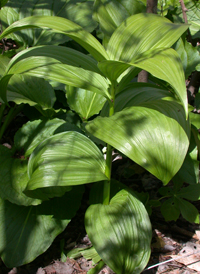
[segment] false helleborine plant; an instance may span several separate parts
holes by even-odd
[[[0,172],[5,175],[1,190],[0,210],[1,214],[0,235],[0,254],[6,265],[10,267],[28,263],[48,248],[55,236],[65,228],[76,211],[80,203],[84,184],[94,183],[91,195],[91,204],[85,213],[85,228],[95,250],[103,261],[117,274],[141,273],[150,258],[151,226],[146,209],[135,193],[119,182],[111,181],[112,151],[116,149],[153,174],[166,185],[180,169],[188,150],[190,135],[190,128],[184,74],[181,62],[176,51],[170,48],[187,29],[188,25],[174,24],[168,20],[156,15],[139,13],[128,18],[112,31],[108,30],[101,17],[98,18],[105,36],[103,45],[93,36],[80,26],[65,18],[49,16],[34,16],[25,18],[12,24],[0,35],[1,39],[16,31],[20,31],[27,28],[41,28],[69,36],[84,48],[90,54],[85,54],[67,47],[44,45],[32,47],[21,51],[11,59],[0,82],[0,97],[6,103],[9,99],[9,86],[13,78],[18,79],[18,85],[22,84],[23,77],[37,77],[65,84],[68,101],[85,123],[84,131],[68,125],[63,119],[29,122],[18,131],[15,137],[15,146],[12,150],[2,147]],[[141,70],[145,70],[163,83],[167,83],[168,87],[149,84],[130,82]],[[107,144],[106,158],[93,140],[99,140]],[[13,159],[14,151],[24,149],[24,159]],[[101,110],[101,115],[87,121]],[[39,97],[41,91],[38,86],[37,92]]]

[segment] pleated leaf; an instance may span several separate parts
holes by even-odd
[[[108,143],[154,175],[166,184],[170,181],[180,168],[182,165],[188,149],[190,132],[188,120],[186,121],[183,109],[179,103],[162,100],[158,100],[156,101],[151,101],[137,106],[129,107],[119,112],[108,118],[103,118],[99,117],[90,122],[86,126],[86,130],[91,134],[107,143]]]
[[[131,66],[140,68],[149,72],[156,77],[165,81],[171,85],[174,91],[179,98],[183,105],[187,116],[188,110],[187,100],[187,96],[185,84],[185,79],[184,72],[181,60],[175,50],[171,49],[158,49],[154,50],[151,50],[140,55],[134,56],[134,60],[133,60],[128,63],[120,61],[112,61],[108,60],[99,62],[98,66],[101,70],[108,78],[112,80],[116,80],[119,76],[122,73],[129,67]]]
[[[77,42],[82,46],[98,61],[103,60],[108,58],[107,54],[105,50],[98,40],[88,32],[86,31],[80,26],[67,19],[55,16],[32,16],[20,20],[16,22],[11,25],[6,29],[4,31],[0,36],[0,40],[3,38],[16,31],[29,28],[42,28],[46,29],[47,28],[52,29],[53,32],[65,34]]]
[[[66,88],[67,101],[69,105],[71,110],[73,110],[77,113],[78,113],[82,120],[87,120],[92,116],[99,113],[106,101],[105,97],[99,94],[92,92],[88,90],[84,90],[79,88],[69,87]]]
[[[118,112],[122,110],[127,107],[139,105],[142,103],[161,99],[168,98],[171,100],[176,99],[174,99],[169,91],[162,89],[158,86],[153,84],[145,83],[140,83],[136,82],[138,83],[131,83],[127,85],[125,89],[116,95],[115,100],[115,112]],[[101,116],[106,117],[104,116],[109,116],[109,104],[107,101],[101,112]]]
[[[18,62],[13,65],[9,71],[8,74],[3,77],[0,82],[1,88],[0,95],[2,100],[6,101],[6,92],[8,83],[13,74],[22,74],[52,80],[69,85],[89,90],[100,94],[108,98],[111,98],[107,90],[109,85],[109,81],[107,81],[104,77],[97,73],[92,71],[83,69],[83,68],[61,63],[57,60],[53,58],[44,56],[32,56]]]
[[[171,85],[173,87],[174,91],[179,98],[182,103],[186,113],[186,118],[188,114],[187,92],[186,92],[184,71],[181,60],[176,52],[172,49],[164,49],[166,50],[159,51],[155,51],[155,55],[154,55],[149,58],[145,58],[141,60],[137,61],[134,62],[133,65],[145,70],[149,72],[156,77],[165,81]]]
[[[14,143],[17,150],[18,151],[24,151],[24,157],[26,158],[31,155],[31,154],[38,145],[43,141],[49,137],[54,135],[55,134],[66,131],[77,131],[81,132],[81,131],[78,127],[73,124],[71,124],[61,119],[55,118],[56,119],[46,120],[38,120],[30,121],[23,125],[17,132],[14,137]]]
[[[21,51],[17,54],[11,59],[9,64],[7,67],[7,72],[11,69],[14,64],[24,59],[35,56],[36,57],[49,57],[53,58],[59,62],[65,64],[67,64],[71,66],[80,67],[93,72],[101,73],[97,66],[97,61],[90,56],[82,53],[76,50],[67,47],[50,45],[48,46],[42,46],[32,47]]]
[[[124,21],[115,31],[111,37],[108,43],[107,50],[109,56],[111,60],[130,62],[133,58],[142,53],[151,49],[162,48],[162,47],[167,48],[172,46],[178,39],[187,29],[189,25],[180,24],[176,24],[172,23],[167,19],[154,14],[147,13],[143,13],[131,16]]]
[[[26,75],[21,75],[15,74],[11,79],[8,85],[7,90],[7,101],[12,101],[16,103],[16,104],[20,104],[22,103],[32,105],[30,106],[38,105],[44,109],[51,108],[52,108],[56,100],[55,94],[53,89],[51,85],[46,81],[44,79]]]
[[[120,190],[112,199],[109,205],[96,204],[89,207],[86,212],[85,217],[85,226],[89,237],[93,245],[97,252],[103,260],[115,273],[120,274],[124,273],[129,274],[139,274],[145,267],[150,257],[151,227],[150,221],[144,205],[135,197],[126,190]]]
[[[51,199],[51,201],[47,201],[38,206],[19,206],[4,200],[0,199],[0,255],[6,266],[10,268],[19,266],[31,262],[38,256],[47,250],[57,235],[63,231],[74,216],[80,205],[84,188],[80,186],[78,187],[74,187],[73,190],[67,193],[62,197]]]
[[[92,141],[80,133],[70,131],[57,134],[44,140],[34,151],[31,155],[28,166],[29,181],[25,193],[32,197],[37,192],[37,188],[42,194],[42,188],[51,187],[79,185],[107,179],[104,173],[105,171],[105,161],[102,153]]]
[[[34,15],[47,16],[57,16],[61,17],[66,18],[80,25],[89,32],[91,32],[96,28],[97,24],[92,18],[93,12],[93,8],[92,10],[93,3],[92,1],[72,0],[52,0],[48,1],[40,0],[34,1],[36,0],[19,0],[17,1],[13,0],[9,0],[5,7],[1,10],[1,19],[3,23],[3,30],[14,22],[26,17]],[[60,44],[70,40],[67,36],[60,33],[53,33],[48,30],[34,29],[29,29],[11,35],[12,39],[19,42],[25,46],[31,47],[31,46],[43,44]]]
[[[104,35],[110,37],[115,30],[125,19],[131,15],[141,12],[145,12],[146,8],[144,4],[142,4],[142,2],[137,0],[125,1],[114,0],[114,1],[97,0],[94,4],[94,17],[96,21],[100,24],[101,31],[103,31]]]

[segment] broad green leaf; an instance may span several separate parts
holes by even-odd
[[[115,112],[118,112],[122,110],[127,107],[139,105],[144,102],[153,101],[161,99],[165,99],[169,98],[169,99],[173,100],[173,98],[169,91],[162,89],[158,86],[153,84],[145,83],[129,83],[131,84],[127,85],[125,89],[116,95],[115,100]],[[107,101],[101,112],[101,116],[106,117],[104,116],[109,116],[109,104]]]
[[[141,12],[145,12],[146,8],[144,4],[140,1],[136,0],[127,1],[125,0],[121,1],[117,0],[108,1],[102,0],[96,0],[94,4],[94,17],[96,21],[100,24],[101,31],[103,31],[104,35],[110,37],[115,30],[125,19],[134,14],[140,13]]]
[[[98,254],[103,260],[115,273],[119,274],[123,273],[130,274],[138,274],[143,270],[148,262],[150,256],[151,226],[149,217],[143,204],[135,197],[126,190],[120,190],[111,200],[109,205],[96,204],[89,207],[86,212],[85,217],[85,224],[86,230],[91,241]]]
[[[71,110],[73,110],[77,113],[78,113],[82,120],[87,120],[92,116],[99,113],[105,103],[106,99],[102,95],[92,92],[88,90],[85,90],[68,86],[67,88],[66,86],[66,91],[67,101],[69,105]]]
[[[190,185],[181,189],[177,194],[177,196],[181,197],[182,198],[193,201],[196,201],[200,199],[200,184],[198,183],[196,184]]]
[[[97,61],[103,60],[108,58],[107,54],[105,50],[98,40],[88,32],[86,31],[80,26],[67,19],[55,16],[32,16],[20,20],[16,22],[11,25],[0,35],[0,39],[1,39],[16,31],[29,28],[42,28],[46,29],[47,28],[52,29],[52,32],[61,33],[66,35],[73,39],[86,49]]]
[[[7,85],[9,81],[13,74],[23,74],[52,80],[77,87],[89,90],[100,94],[106,97],[106,98],[110,98],[110,95],[107,90],[109,86],[109,82],[103,77],[99,74],[85,69],[69,65],[60,63],[60,62],[53,58],[43,56],[39,57],[35,56],[36,57],[30,57],[20,61],[11,67],[8,74],[3,77],[0,82],[1,87],[0,95],[2,100],[6,102],[6,93]]]
[[[174,91],[179,98],[182,103],[186,113],[186,118],[188,114],[187,92],[186,94],[186,92],[184,72],[183,70],[182,63],[177,53],[172,49],[166,49],[159,51],[155,50],[155,55],[137,61],[136,59],[133,64],[133,65],[145,70],[149,72],[154,76],[165,81],[171,85],[174,90]]]
[[[105,170],[105,161],[101,152],[92,141],[80,133],[70,131],[57,134],[44,140],[33,152],[29,160],[28,169],[29,181],[25,193],[32,196],[38,192],[42,195],[42,188],[60,186],[66,186],[79,185],[108,179],[104,174]]]
[[[183,109],[180,104],[172,101],[158,100],[156,101],[151,101],[137,106],[129,107],[119,112],[108,118],[99,117],[90,122],[86,125],[86,129],[89,133],[111,145],[147,170],[161,180],[166,184],[168,183],[181,167],[187,152],[189,144],[189,139],[190,131],[189,122],[185,120],[185,117]]]
[[[192,223],[196,223],[199,224],[199,213],[196,207],[189,202],[184,200],[185,199],[177,198],[176,199],[177,203],[179,207],[181,213],[184,218],[188,221]]]
[[[38,120],[30,121],[23,125],[21,129],[18,130],[14,137],[14,142],[15,146],[18,151],[23,150],[24,152],[24,157],[26,157],[30,156],[34,149],[43,141],[47,138],[55,134],[65,131],[70,131],[74,130],[76,131],[80,131],[80,129],[76,126],[65,121],[61,119],[55,118],[56,119],[48,120]]]
[[[37,104],[41,106],[43,108],[52,108],[55,101],[55,95],[53,90],[50,84],[43,79],[37,79],[37,82],[34,77],[26,76],[14,75],[16,76],[13,76],[7,88],[7,99],[8,101],[12,101],[18,104],[25,103],[27,103],[31,105],[35,105]],[[0,71],[0,77],[2,77],[5,73],[10,59],[2,55],[0,57],[0,62],[1,66]]]
[[[33,205],[37,205],[41,203],[41,200],[37,199],[33,199],[26,196],[23,192],[29,180],[27,172],[27,165],[28,161],[23,159],[22,155],[20,160],[20,155],[15,155],[13,150],[11,150],[1,145],[0,148],[0,195],[1,199],[7,200],[13,203],[20,205],[28,206]]]
[[[182,182],[190,184],[198,184],[199,180],[199,162],[197,159],[198,155],[198,151],[196,143],[193,132],[191,132],[190,145],[187,154],[183,163],[183,164],[178,172],[173,179],[173,182]]]
[[[161,207],[161,212],[165,219],[165,221],[175,221],[179,218],[180,214],[179,206],[178,205],[174,199],[175,198],[171,198],[165,201],[164,202]]]
[[[181,59],[185,73],[185,77],[186,79],[190,76],[193,71],[195,71],[196,67],[200,62],[200,55],[197,47],[193,47],[191,44],[186,41],[185,40],[184,44],[182,39],[179,39],[176,43],[174,47],[178,54]]]
[[[200,36],[200,5],[199,1],[188,1],[185,4],[187,11],[187,16],[188,24],[190,24],[190,25],[189,29],[193,39],[198,39]],[[175,20],[184,22],[183,17],[181,6],[179,6],[179,7],[176,11],[175,15],[173,16]]]
[[[98,65],[99,69],[111,80],[118,80],[116,79],[132,65],[129,64],[124,62],[109,60],[104,60],[98,63]]]
[[[154,76],[165,81],[171,85],[185,108],[186,114],[188,113],[187,98],[184,73],[181,60],[175,50],[171,49],[158,49],[154,50],[151,50],[140,55],[134,57],[134,59],[129,63],[116,61],[112,61],[108,60],[100,62],[98,65],[104,74],[111,80],[117,80],[120,74],[124,72],[127,68],[131,66],[140,68],[145,70],[149,72]]]
[[[36,57],[48,57],[53,58],[59,62],[65,64],[81,68],[101,74],[101,73],[97,66],[97,61],[88,55],[82,53],[76,50],[67,47],[59,46],[54,46],[50,45],[48,46],[42,46],[32,47],[24,50],[15,55],[11,60],[9,64],[9,66],[7,66],[7,72],[11,69],[13,65],[22,60],[28,58],[35,56]]]
[[[55,94],[53,89],[51,85],[46,81],[44,79],[38,78],[31,76],[25,75],[21,75],[15,74],[11,79],[8,85],[7,90],[7,101],[12,101],[18,104],[24,103],[25,104],[27,103],[32,106],[37,105],[44,109],[52,108],[56,100]]]
[[[80,205],[81,197],[82,199],[83,188],[79,186],[80,187],[74,187],[71,192],[66,193],[63,197],[51,199],[51,201],[43,202],[41,205],[28,207],[22,206],[18,206],[7,201],[0,200],[0,255],[6,266],[10,268],[29,263],[42,253],[46,251],[52,243],[55,237],[63,231],[74,216]]]
[[[171,23],[168,19],[161,17],[157,15],[148,13],[149,14],[137,14],[129,17],[115,30],[108,43],[107,50],[109,56],[111,60],[129,62],[138,55],[147,51],[151,49],[152,50],[159,48],[167,48],[172,46],[178,39],[187,29],[189,25]]]
[[[3,30],[10,25],[16,21],[23,18],[34,15],[55,16],[59,16],[70,20],[80,25],[89,32],[91,32],[96,28],[97,24],[92,18],[93,11],[92,7],[93,3],[92,1],[67,0],[52,0],[48,1],[38,0],[39,1],[31,0],[25,0],[27,1],[20,0],[16,1],[14,0],[10,0],[7,4],[1,11],[1,19],[3,23]],[[14,40],[24,44],[24,46],[29,46],[44,44],[56,44],[63,43],[69,40],[69,38],[62,34],[57,34],[53,33],[48,30],[35,29],[33,30],[24,30],[19,33],[12,34],[11,37]]]

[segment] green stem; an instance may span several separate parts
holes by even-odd
[[[24,106],[23,104],[22,104],[18,106],[16,105],[13,107],[11,107],[7,115],[3,124],[0,129],[0,141],[4,133],[8,127],[9,125],[17,114],[20,112],[21,112],[21,111]]]
[[[112,161],[112,146],[108,144],[107,143],[106,161],[105,175],[108,177],[108,180],[104,181],[103,198],[103,203],[104,205],[108,205],[110,201],[110,183],[111,179]],[[114,110],[115,92],[115,83],[112,83],[111,88],[111,97],[109,113],[109,117],[113,115],[114,114]]]

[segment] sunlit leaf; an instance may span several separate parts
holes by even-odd
[[[21,60],[13,65],[9,71],[8,74],[3,77],[0,82],[1,88],[0,95],[2,99],[6,102],[6,92],[8,83],[13,74],[21,74],[38,77],[52,80],[66,84],[85,89],[98,93],[108,98],[111,98],[107,90],[110,83],[102,76],[98,73],[88,70],[82,68],[74,65],[63,64],[58,60],[50,57],[42,56],[33,56],[25,59]]]
[[[141,60],[136,60],[133,64],[133,65],[145,70],[149,72],[154,76],[165,81],[171,85],[182,103],[184,107],[186,114],[186,118],[188,114],[188,109],[187,96],[185,84],[185,78],[181,60],[180,59],[177,53],[172,49],[166,49],[159,51],[155,50],[155,56],[154,54],[148,58],[141,58]]]
[[[119,274],[123,273],[130,274],[138,274],[143,270],[148,262],[150,254],[151,230],[151,226],[149,218],[144,205],[135,197],[126,190],[120,190],[111,200],[109,205],[96,204],[89,207],[86,212],[85,221],[86,230],[91,241],[95,249],[103,260],[115,273]]]
[[[29,181],[25,193],[30,196],[36,196],[37,192],[42,196],[42,188],[60,186],[66,186],[79,185],[107,179],[104,173],[105,171],[105,162],[102,153],[92,141],[80,133],[72,131],[57,134],[44,140],[33,152],[30,157],[28,167]]]
[[[152,101],[136,106],[128,107],[108,118],[103,118],[99,117],[88,123],[86,126],[87,131],[94,135],[96,137],[108,143],[154,175],[166,184],[168,183],[181,167],[187,152],[189,144],[189,139],[190,131],[189,122],[185,120],[185,117],[183,109],[180,104],[172,101],[158,100],[156,101]]]
[[[32,16],[20,20],[16,22],[11,25],[0,35],[0,39],[1,39],[16,31],[29,28],[44,28],[44,29],[48,28],[52,29],[53,32],[65,34],[66,35],[73,39],[86,49],[97,61],[107,59],[107,54],[105,50],[98,40],[88,32],[86,31],[80,26],[67,19],[55,16]]]
[[[157,48],[167,48],[172,46],[178,39],[187,29],[189,25],[180,24],[176,24],[172,23],[167,19],[154,14],[147,13],[143,13],[131,16],[124,21],[114,32],[110,39],[107,47],[107,51],[109,56],[111,60],[130,62],[133,58],[142,53],[149,50],[153,50]]]

